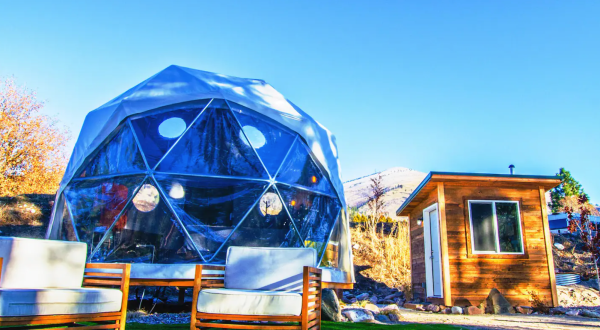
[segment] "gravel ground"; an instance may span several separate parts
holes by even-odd
[[[453,315],[419,312],[403,308],[400,311],[404,321],[410,323],[435,324],[445,324],[459,326],[463,326],[469,329],[487,330],[496,329],[513,329],[526,330],[548,329],[552,330],[573,329],[594,329],[596,330],[600,328],[600,319],[593,319],[584,317],[557,315],[553,316],[545,315],[525,315],[521,314],[503,315],[492,315],[488,314],[480,315]]]
[[[159,324],[189,324],[190,322],[191,313],[160,313],[148,314],[141,312],[128,312],[127,319],[127,323]]]
[[[508,315],[449,315],[432,313],[418,312],[412,310],[400,308],[403,323],[436,324],[443,324],[459,326],[474,330],[509,329],[529,330],[546,329],[552,330],[567,329],[600,329],[600,319],[593,319],[582,317],[571,317],[562,315],[558,316],[538,315],[524,315],[520,314]],[[189,324],[190,320],[190,313],[174,313],[146,314],[139,312],[129,312],[127,323],[160,324]]]

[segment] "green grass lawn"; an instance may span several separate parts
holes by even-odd
[[[378,324],[358,323],[344,323],[322,322],[322,330],[350,330],[354,329],[358,330],[367,329],[379,329],[383,328],[391,330],[446,330],[455,330],[460,328],[447,325],[412,324],[404,325],[395,325],[383,326]],[[132,323],[127,324],[127,330],[156,330],[160,329],[179,330],[188,330],[190,326],[185,324],[177,325],[152,325]]]

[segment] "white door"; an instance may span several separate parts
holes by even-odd
[[[426,282],[427,297],[435,297],[442,298],[443,296],[441,259],[440,238],[440,230],[437,203],[423,210],[424,228],[425,254]]]

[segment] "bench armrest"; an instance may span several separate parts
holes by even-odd
[[[226,266],[214,265],[196,265],[196,269],[195,273],[193,293],[192,309],[191,314],[192,326],[195,322],[197,313],[197,308],[198,296],[202,288],[224,288],[224,272]],[[219,271],[219,274],[204,274],[203,270]]]
[[[128,292],[130,279],[131,265],[129,264],[113,263],[87,263],[84,270],[83,287],[119,287],[123,293]]]
[[[303,275],[303,283],[302,306],[302,324],[308,324],[307,328],[310,328],[318,324],[320,328],[320,321],[322,293],[322,270],[315,267],[304,266]]]

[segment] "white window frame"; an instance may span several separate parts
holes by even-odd
[[[485,254],[508,255],[525,255],[524,236],[522,226],[522,222],[519,201],[503,200],[468,200],[469,214],[470,233],[471,241],[471,250],[472,254]],[[520,235],[520,240],[522,248],[522,252],[500,252],[500,243],[498,225],[498,221],[496,213],[496,203],[511,203],[516,204],[517,208],[518,223],[519,227]],[[494,220],[495,246],[495,251],[476,251],[474,244],[474,235],[472,218],[471,203],[491,204],[493,213]]]

